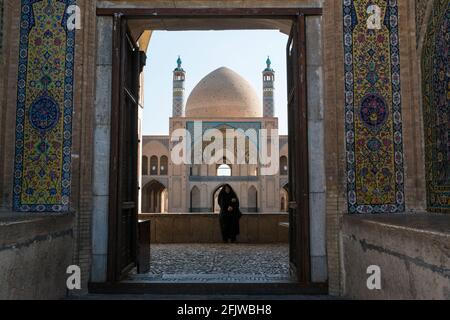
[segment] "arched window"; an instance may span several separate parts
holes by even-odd
[[[142,159],[142,174],[143,176],[147,176],[148,174],[148,158],[147,156],[143,156]]]
[[[221,164],[217,169],[217,176],[220,177],[231,177],[232,175],[232,168],[230,166],[226,164]]]
[[[286,156],[282,156],[280,159],[280,175],[284,176],[287,175],[288,175],[288,160]]]
[[[251,186],[248,191],[248,211],[251,212],[258,212],[258,202],[257,189],[253,186]]]
[[[154,156],[152,156],[150,160],[150,175],[158,175],[158,157]]]
[[[160,160],[160,175],[167,175],[168,173],[168,157],[166,156],[162,156]]]
[[[200,208],[201,204],[201,202],[200,189],[196,186],[194,186],[191,191],[191,212],[198,212]]]

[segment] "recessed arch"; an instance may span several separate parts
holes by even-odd
[[[232,175],[232,168],[230,165],[226,164],[220,164],[222,165],[218,165],[217,170],[217,176],[220,177],[231,177]]]
[[[143,176],[147,176],[149,171],[148,169],[149,167],[149,160],[147,156],[143,156],[142,159],[142,174]]]
[[[252,185],[248,190],[248,211],[251,212],[258,212],[258,192],[255,186]]]
[[[285,176],[288,175],[288,158],[285,156],[281,156],[280,159],[280,174],[281,176]]]
[[[158,175],[158,168],[159,160],[157,156],[152,156],[150,160],[150,175],[154,176]]]
[[[142,196],[141,213],[160,213],[167,212],[168,195],[167,188],[160,182],[156,180],[152,180],[143,187]]]
[[[190,196],[191,202],[190,206],[190,210],[191,212],[195,212],[199,210],[201,207],[201,193],[200,189],[196,186],[195,186],[191,189]]]
[[[168,175],[168,168],[169,164],[168,157],[164,155],[160,159],[160,175],[164,176],[167,175]]]

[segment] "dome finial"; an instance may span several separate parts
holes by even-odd
[[[267,67],[269,70],[271,67],[272,62],[271,61],[270,57],[269,55],[266,61]]]
[[[180,55],[179,55],[177,60],[178,68],[181,69],[182,63],[182,61]]]

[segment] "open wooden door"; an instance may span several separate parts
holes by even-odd
[[[287,47],[288,109],[289,162],[289,192],[290,248],[290,257],[291,273],[296,276],[299,283],[306,285],[310,283],[310,241],[309,218],[309,172],[307,94],[306,77],[306,49],[305,16],[301,14],[294,19]]]
[[[120,14],[114,15],[112,89],[111,142],[110,189],[108,260],[108,282],[118,281],[124,276],[137,264],[137,232],[138,210],[138,119],[140,74],[143,62],[142,55],[129,34],[127,22]]]

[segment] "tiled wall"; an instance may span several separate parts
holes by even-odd
[[[21,7],[20,40],[16,118],[16,131],[13,208],[17,211],[57,212],[69,210],[71,174],[72,127],[75,32],[67,29],[69,16],[66,11],[69,5],[75,4],[75,0],[40,0],[22,0]]]
[[[450,0],[435,0],[432,13],[428,22],[427,31],[422,53],[422,80],[425,147],[427,194],[428,209],[432,211],[450,213],[450,87],[450,41],[449,37],[450,31]]]
[[[416,27],[417,43],[419,43],[419,40],[425,19],[426,18],[427,6],[430,1],[431,0],[416,0],[415,2],[416,6],[415,11],[416,9]]]
[[[405,211],[403,133],[400,84],[400,51],[398,25],[398,5],[396,0],[353,0],[344,0],[344,33],[345,87],[345,120],[347,171],[347,190],[349,214],[396,213]]]

